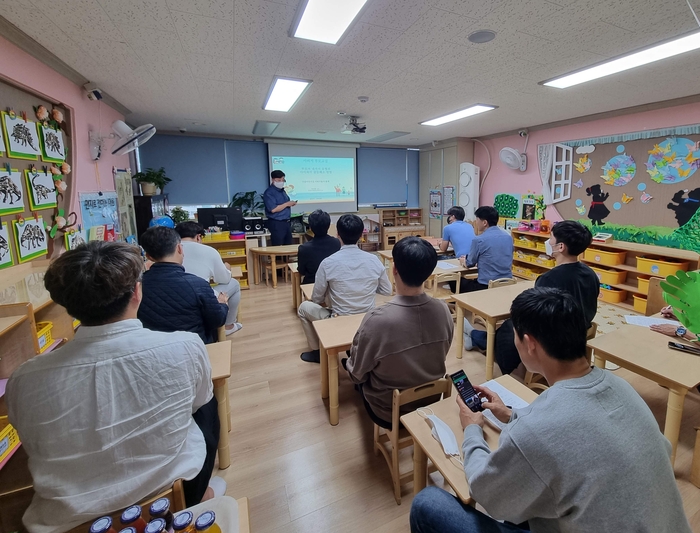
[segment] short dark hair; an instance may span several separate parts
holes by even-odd
[[[560,289],[540,287],[527,290],[515,298],[511,306],[511,318],[516,335],[522,340],[525,334],[537,340],[549,356],[555,359],[565,361],[572,361],[586,356],[586,345],[587,327],[583,309],[572,295]]]
[[[78,319],[86,326],[102,325],[123,315],[133,295],[137,283],[140,279],[144,266],[140,251],[137,246],[119,242],[92,241],[66,252],[51,263],[45,274],[44,283],[53,301],[66,308],[69,315]]]
[[[475,217],[486,221],[490,227],[498,225],[499,216],[498,212],[494,207],[490,206],[483,206],[476,209],[475,213]]]
[[[315,236],[325,236],[328,234],[328,230],[330,226],[331,219],[329,214],[323,210],[317,209],[310,214],[308,218],[309,225]]]
[[[411,287],[418,287],[422,285],[432,273],[437,264],[437,253],[431,244],[419,237],[414,236],[410,236],[399,240],[392,250],[392,255],[396,269],[402,281],[407,285]]]
[[[448,211],[446,215],[455,217],[458,220],[463,221],[465,217],[465,213],[464,209],[460,206],[453,206]]]
[[[592,241],[592,234],[589,229],[578,221],[566,220],[555,224],[552,229],[552,233],[558,243],[560,242],[566,245],[568,255],[577,256],[584,252],[590,245]]]
[[[194,238],[198,235],[204,236],[206,234],[203,226],[196,222],[192,221],[186,221],[178,224],[175,228],[175,230],[181,238]]]
[[[155,261],[158,261],[173,254],[181,240],[180,236],[174,229],[160,226],[156,226],[147,229],[142,235],[139,240],[142,247],[148,256]]]
[[[280,170],[273,170],[270,175],[271,177],[271,179],[276,179],[283,178],[285,177],[285,173]]]
[[[352,214],[345,214],[340,217],[337,222],[336,225],[338,235],[342,240],[343,244],[348,245],[353,245],[357,243],[362,235],[364,230],[364,224],[362,220],[359,216]]]

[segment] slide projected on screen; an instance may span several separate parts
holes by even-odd
[[[290,198],[300,203],[337,202],[344,202],[355,199],[355,175],[354,160],[350,158],[287,157],[272,157],[273,170],[282,170],[286,176],[286,185],[285,189]]]

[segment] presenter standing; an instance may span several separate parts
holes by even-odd
[[[271,183],[264,193],[263,198],[265,206],[265,213],[268,220],[268,228],[271,234],[271,246],[292,244],[291,221],[291,208],[297,204],[297,201],[291,201],[284,188],[286,182],[284,173],[280,170],[275,170],[271,172]]]

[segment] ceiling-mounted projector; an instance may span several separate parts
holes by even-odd
[[[341,128],[341,134],[364,134],[366,131],[366,124],[362,123],[358,123],[358,117],[350,117],[348,123],[344,124]]]

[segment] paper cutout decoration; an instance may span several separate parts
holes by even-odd
[[[645,191],[640,197],[640,201],[645,204],[648,204],[653,197],[647,193]]]
[[[13,116],[9,113],[3,111],[1,114],[4,139],[7,149],[7,156],[11,158],[30,160],[37,160],[40,154],[40,145],[36,123],[29,121],[25,121],[21,116],[17,115]]]
[[[648,151],[649,157],[646,163],[646,171],[656,183],[665,184],[678,183],[684,181],[695,173],[700,166],[700,142],[695,142],[686,138],[667,138],[666,140],[658,144]]]
[[[578,163],[574,163],[575,169],[580,173],[584,173],[589,171],[591,167],[591,161],[586,153],[583,157],[579,158]]]
[[[587,209],[585,205],[580,205],[582,206],[576,206],[576,211],[581,215],[585,215]]]
[[[514,218],[518,217],[520,205],[520,195],[517,194],[501,193],[495,196],[494,203],[494,208],[498,211],[499,217],[506,218]]]
[[[576,153],[579,154],[589,154],[595,151],[595,145],[583,145],[585,146],[580,146],[576,148]]]
[[[605,172],[601,177],[607,185],[611,185],[617,187],[625,185],[633,179],[636,173],[636,164],[633,158],[625,153],[612,157],[601,169]]]
[[[631,202],[634,198],[631,196],[629,196],[624,193],[623,192],[622,199],[623,204],[627,204]]]
[[[28,218],[21,221],[13,220],[12,222],[14,230],[14,239],[19,262],[23,263],[47,254],[48,240],[44,227],[43,217],[39,216],[36,218]]]
[[[62,131],[54,129],[50,127],[39,124],[39,136],[42,155],[42,160],[46,162],[57,163],[59,164],[65,161],[66,157],[65,148]]]
[[[30,207],[32,211],[57,207],[56,189],[55,188],[53,176],[51,173],[45,173],[36,169],[25,170],[25,175]]]
[[[583,183],[582,179],[579,179],[578,181],[574,183],[574,186],[578,188],[582,188],[583,187]]]
[[[11,241],[9,226],[5,221],[0,224],[0,269],[2,269],[13,265],[13,262],[10,243]]]
[[[23,212],[24,208],[22,180],[22,175],[20,171],[13,169],[9,172],[3,167],[0,171],[0,216],[14,214]]]
[[[555,167],[555,172],[557,175],[561,175],[562,173],[562,168],[560,167]]]
[[[88,230],[70,230],[64,234],[65,242],[65,246],[66,250],[71,250],[75,249],[78,245],[84,244],[88,242]]]

